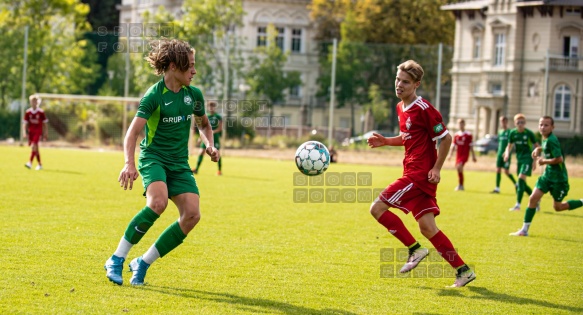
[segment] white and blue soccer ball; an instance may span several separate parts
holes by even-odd
[[[295,161],[299,171],[306,175],[311,176],[319,175],[325,172],[329,166],[330,162],[330,154],[325,145],[317,141],[307,141],[299,146],[295,154]]]

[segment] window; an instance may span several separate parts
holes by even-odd
[[[340,117],[339,126],[341,128],[350,128],[350,118],[348,117]]]
[[[494,66],[502,66],[504,65],[505,43],[505,34],[499,33],[495,35],[495,47],[494,62]]]
[[[581,8],[579,7],[566,7],[565,9],[566,15],[580,15],[581,13]]]
[[[474,41],[473,58],[475,59],[479,59],[481,56],[482,43],[481,42],[481,36],[479,35],[474,35]]]
[[[560,120],[570,120],[571,95],[570,88],[565,85],[560,85],[555,89],[554,98],[554,118]]]
[[[283,51],[284,51],[285,30],[283,27],[276,27],[277,35],[275,39],[277,47],[281,48],[279,49]]]
[[[290,87],[289,92],[290,97],[295,98],[299,98],[301,95],[301,86],[299,85],[295,85],[297,86]]]
[[[257,32],[257,47],[266,46],[267,42],[267,27],[258,27]]]
[[[302,36],[302,29],[292,29],[291,42],[291,51],[297,53],[301,52],[301,48],[302,40],[301,42]]]
[[[578,57],[579,43],[579,37],[573,36],[565,36],[564,39],[563,51],[563,55],[567,57]]]
[[[495,83],[491,83],[491,91],[492,95],[496,96],[500,96],[503,95],[502,84],[497,82]]]

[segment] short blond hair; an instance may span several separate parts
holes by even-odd
[[[424,75],[424,71],[420,64],[413,60],[408,60],[398,65],[398,70],[400,70],[409,74],[415,82],[420,82],[422,79]]]
[[[525,114],[519,113],[514,116],[514,121],[516,121],[520,119],[522,119],[526,120],[525,116],[523,115]]]

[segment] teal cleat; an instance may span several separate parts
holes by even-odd
[[[109,280],[115,284],[122,285],[123,281],[122,276],[123,264],[125,260],[124,258],[113,255],[106,262],[104,268],[106,271],[106,275]]]
[[[150,266],[150,264],[148,264],[142,260],[142,256],[137,258],[133,259],[129,264],[130,271],[134,273],[133,274],[130,280],[130,284],[133,285],[144,285],[144,280],[147,271]]]

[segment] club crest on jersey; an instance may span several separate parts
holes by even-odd
[[[188,95],[187,94],[184,98],[184,101],[185,105],[190,106],[188,105],[192,105],[192,98]]]
[[[434,132],[437,133],[441,132],[443,130],[443,126],[441,123],[436,125],[433,128]]]
[[[411,119],[410,121],[410,117],[408,117],[406,121],[406,129],[409,130],[412,124]]]

